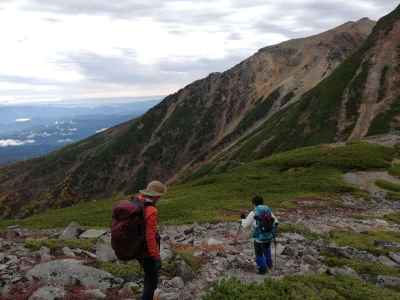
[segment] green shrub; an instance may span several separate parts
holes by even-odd
[[[308,147],[294,150],[274,155],[264,160],[259,162],[267,166],[278,166],[282,168],[287,169],[298,167],[323,166],[337,168],[344,171],[353,170],[383,169],[389,167],[395,153],[395,150],[391,148],[362,142],[358,142],[343,146],[335,146],[325,145],[313,147]]]
[[[329,238],[333,241],[340,246],[350,246],[358,249],[367,251],[376,255],[387,254],[393,250],[384,249],[379,247],[374,244],[376,240],[381,240],[385,241],[398,242],[400,243],[400,233],[391,231],[372,231],[360,233],[353,232],[347,231],[341,231],[331,231],[329,234]]]
[[[397,184],[389,181],[383,180],[378,180],[374,183],[379,187],[393,192],[400,192],[400,184]]]
[[[392,222],[396,224],[400,224],[400,213],[390,213],[392,214],[388,214],[384,215],[384,219],[390,222]]]
[[[95,267],[103,270],[117,277],[124,278],[134,278],[143,276],[143,271],[140,265],[137,261],[131,261],[126,263],[120,262],[103,262],[97,261]]]
[[[280,300],[374,300],[378,299],[393,300],[399,300],[400,293],[392,290],[380,288],[355,278],[345,277],[330,277],[326,275],[313,275],[311,276],[300,276],[286,277],[281,280],[274,280],[268,279],[261,283],[244,284],[237,279],[233,279],[223,280],[214,286],[203,298],[203,300],[263,300],[267,299]]]
[[[400,276],[400,268],[391,267],[381,264],[381,263],[365,261],[348,259],[329,256],[324,259],[325,264],[330,267],[342,267],[347,266],[355,270],[358,274],[365,275],[369,275],[376,276],[380,275],[395,276]]]
[[[61,248],[68,247],[73,249],[77,248],[85,250],[91,250],[95,244],[95,240],[91,239],[73,239],[69,240],[55,239],[25,239],[25,247],[34,251],[38,250],[42,247],[48,247],[52,252],[63,249]]]
[[[400,164],[394,164],[390,167],[389,171],[389,175],[390,173],[391,175],[400,177]]]

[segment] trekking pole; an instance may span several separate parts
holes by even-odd
[[[276,271],[277,268],[277,247],[276,236],[274,239],[275,253],[275,260],[274,267]]]
[[[240,223],[235,237],[234,240],[234,244],[237,244],[238,242],[239,234],[241,233],[242,227],[242,223]]]

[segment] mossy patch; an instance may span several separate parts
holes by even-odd
[[[357,249],[364,250],[376,255],[385,255],[397,249],[386,249],[375,245],[375,241],[383,241],[400,243],[400,233],[391,231],[371,231],[360,233],[353,232],[349,231],[331,231],[329,234],[329,239],[335,243],[340,246],[349,246]],[[400,251],[400,249],[396,250]]]
[[[324,259],[325,264],[330,267],[342,267],[347,266],[351,268],[361,275],[367,275],[376,276],[380,275],[395,276],[400,276],[400,269],[383,265],[383,264],[375,262],[364,261],[358,260],[354,260],[329,256]]]
[[[89,239],[73,239],[69,240],[55,239],[26,239],[25,242],[25,247],[34,251],[38,250],[42,247],[47,247],[53,252],[58,251],[65,247],[68,247],[72,249],[76,249],[78,248],[84,250],[91,250],[95,244],[95,240]]]
[[[358,279],[349,277],[332,277],[325,275],[313,275],[311,276],[300,276],[286,277],[280,280],[267,279],[262,283],[255,283],[245,284],[236,279],[223,280],[216,284],[203,298],[203,300],[227,300],[225,299],[246,300],[250,299],[257,300],[271,299],[278,300],[298,300],[302,299],[319,300],[374,300],[378,298],[388,300],[399,300],[400,293],[392,290],[379,288],[372,284],[366,283]]]
[[[124,262],[103,262],[97,261],[95,265],[95,267],[103,270],[117,277],[122,278],[129,279],[142,277],[143,275],[143,271],[139,263],[135,260],[134,261]]]
[[[400,164],[393,164],[389,169],[389,173],[390,175],[400,177]]]
[[[296,224],[286,223],[284,224],[280,224],[279,227],[279,232],[282,233],[288,232],[293,233],[297,233],[302,235],[306,238],[310,240],[317,240],[323,238],[323,236],[319,234],[313,232],[303,225],[299,224]]]
[[[375,183],[378,187],[383,188],[383,189],[398,193],[400,192],[400,184],[395,183],[385,180],[377,180]]]
[[[400,213],[396,212],[397,213],[393,213],[384,215],[384,219],[387,221],[397,224],[399,224],[400,226]]]

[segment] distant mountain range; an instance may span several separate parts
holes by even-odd
[[[400,125],[400,7],[376,23],[368,19],[362,19],[356,22],[349,22],[331,30],[312,37],[294,40],[261,49],[252,56],[226,72],[210,74],[207,78],[197,81],[169,96],[141,117],[106,130],[78,143],[71,144],[45,157],[0,168],[0,210],[3,216],[24,216],[49,207],[62,207],[97,197],[102,197],[122,192],[131,193],[144,186],[145,182],[154,178],[173,181],[191,174],[200,168],[228,168],[232,164],[264,157],[276,152],[303,146],[362,138],[366,136],[396,132]]]
[[[75,142],[88,137],[101,131],[144,114],[148,110],[161,100],[148,100],[137,102],[129,102],[129,100],[124,98],[119,101],[99,104],[92,101],[87,102],[83,102],[40,103],[28,105],[0,105],[0,165],[23,159],[28,159],[37,156],[43,155],[60,148],[67,144]]]

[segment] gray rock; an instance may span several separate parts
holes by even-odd
[[[308,264],[312,266],[315,266],[319,264],[319,260],[316,258],[310,255],[307,255],[303,257],[303,259],[304,263]]]
[[[62,247],[62,251],[65,256],[70,257],[74,257],[76,256],[74,252],[68,247],[64,247],[63,249]]]
[[[181,289],[184,288],[185,284],[182,278],[180,277],[175,277],[170,280],[166,282],[165,283],[166,287],[171,288]]]
[[[106,299],[107,296],[100,290],[98,289],[93,289],[91,290],[86,290],[84,293],[88,298],[93,299]]]
[[[209,238],[207,241],[207,245],[210,246],[222,246],[223,244],[223,242],[213,238]]]
[[[393,252],[389,254],[389,256],[392,260],[398,264],[400,264],[400,253],[393,253]]]
[[[59,287],[48,286],[47,286],[40,288],[33,293],[29,298],[29,300],[59,300],[63,299],[66,295],[65,290]]]
[[[184,230],[184,234],[186,235],[190,235],[194,233],[194,226],[192,226]]]
[[[55,260],[37,265],[26,273],[26,277],[30,280],[37,279],[43,283],[59,285],[73,285],[80,284],[86,287],[105,289],[118,286],[122,283],[121,279],[115,277],[109,273],[95,268],[83,265],[81,261],[74,259],[64,259],[60,260]]]
[[[297,233],[284,233],[284,237],[288,239],[288,240],[297,241],[304,241],[305,239],[305,237],[304,236]]]
[[[97,260],[104,262],[107,262],[116,261],[117,259],[116,255],[114,251],[111,246],[111,243],[105,240],[101,240],[96,243],[96,252]]]
[[[395,262],[386,256],[382,256],[384,255],[378,257],[378,261],[383,264],[390,267],[398,267],[399,265]]]
[[[40,248],[40,249],[37,253],[40,258],[40,261],[43,262],[49,261],[53,259],[53,256],[50,255],[50,249],[44,246]]]
[[[171,250],[167,247],[162,244],[161,243],[160,255],[162,260],[168,260],[172,258],[173,254]]]
[[[400,277],[388,276],[383,276],[381,275],[377,277],[377,285],[381,287],[388,287],[393,288],[393,287],[397,288],[400,287]]]
[[[79,250],[79,254],[83,254],[93,259],[97,259],[97,256],[94,254],[88,251],[80,249],[78,249],[74,252],[78,253],[77,250],[78,252]]]
[[[102,229],[90,229],[82,233],[79,237],[79,238],[84,239],[95,239],[99,238],[103,236],[107,233],[107,231]]]
[[[183,260],[179,259],[176,264],[176,272],[177,276],[182,278],[184,282],[187,282],[193,280],[195,276],[194,277],[194,273],[190,266]]]
[[[282,252],[281,254],[286,256],[293,257],[297,256],[298,252],[298,249],[294,246],[286,246]]]
[[[307,255],[316,257],[319,256],[319,252],[314,248],[312,247],[308,247],[304,249],[304,255],[307,256]]]
[[[395,249],[400,248],[400,243],[388,241],[379,240],[375,240],[374,243],[375,246],[384,248],[389,249]]]
[[[174,238],[176,242],[180,243],[186,240],[186,236],[182,234],[175,236]]]
[[[170,300],[178,300],[179,298],[179,293],[171,292],[167,292],[161,291],[159,294],[159,298],[155,298],[155,299]]]
[[[18,225],[9,225],[11,226],[7,226],[8,231],[9,230],[13,230],[18,229],[21,227]]]
[[[342,268],[335,267],[331,268],[328,268],[327,273],[331,275],[338,276],[350,276],[359,278],[359,276],[356,271],[355,271],[351,268],[346,266]]]
[[[7,299],[8,299],[8,296],[11,291],[12,287],[12,285],[11,284],[7,284],[1,288],[0,291],[0,300],[2,296],[3,297]]]
[[[64,230],[61,234],[59,238],[67,240],[68,239],[74,239],[78,237],[84,230],[83,229],[79,224],[75,222],[71,222]]]

